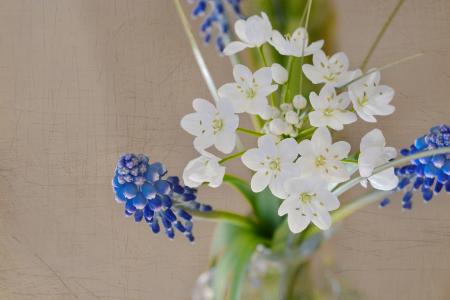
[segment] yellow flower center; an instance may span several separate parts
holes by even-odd
[[[326,158],[322,155],[320,155],[316,157],[315,162],[316,167],[320,167],[325,165],[326,163]]]
[[[280,161],[278,157],[277,159],[272,160],[269,164],[269,168],[273,171],[280,171]]]
[[[305,192],[300,194],[299,199],[303,204],[307,204],[311,203],[311,202],[314,198],[317,195],[313,193],[307,193]]]
[[[215,118],[217,119],[214,119],[212,123],[212,127],[214,131],[214,133],[216,133],[222,130],[224,123],[223,125],[223,120],[219,118]]]

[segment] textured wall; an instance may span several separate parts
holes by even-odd
[[[171,1],[107,0],[0,0],[0,299],[187,299],[196,277],[207,265],[207,253],[214,226],[204,223],[197,225],[197,243],[192,247],[182,237],[170,242],[162,236],[153,236],[143,224],[139,226],[122,216],[121,208],[114,203],[109,183],[118,154],[128,151],[149,153],[153,159],[164,161],[173,174],[179,174],[187,161],[196,155],[191,146],[192,139],[179,128],[179,119],[189,111],[193,97],[209,97],[189,48]],[[418,201],[413,212],[404,214],[397,203],[380,212],[376,205],[365,209],[343,225],[329,250],[333,250],[339,273],[370,299],[450,299],[450,203],[445,196],[426,206]],[[450,65],[450,2],[445,0],[435,1],[408,0],[383,40],[370,65],[376,66],[422,51],[426,56],[384,72],[383,81],[396,89],[397,114],[383,119],[377,126],[385,131],[389,144],[396,146],[407,145],[415,137],[437,122],[450,122],[449,77]],[[395,1],[350,0],[337,2],[340,48],[348,53],[354,66],[358,64]],[[246,211],[232,191],[202,190],[202,198],[218,207]],[[231,77],[228,60],[217,57],[213,48],[206,48],[205,53],[217,83],[227,82]],[[355,144],[371,126],[360,125],[346,133]]]

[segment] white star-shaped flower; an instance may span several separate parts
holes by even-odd
[[[395,107],[389,104],[392,100],[394,96],[394,91],[391,87],[384,85],[379,85],[380,77],[380,72],[376,71],[362,78],[349,86],[348,92],[354,108],[357,114],[366,122],[376,122],[375,115],[379,115],[384,116],[392,114],[395,110]]]
[[[186,186],[195,188],[206,182],[207,182],[209,186],[215,188],[219,187],[222,183],[225,172],[225,167],[219,164],[220,159],[212,154],[205,151],[204,150],[201,156],[190,161],[186,166],[183,172],[183,180]]]
[[[398,184],[399,180],[397,176],[395,175],[393,166],[377,174],[372,175],[374,168],[383,164],[396,157],[397,153],[395,148],[391,147],[386,147],[385,139],[380,129],[374,129],[368,133],[361,139],[360,148],[360,154],[358,160],[358,164],[360,175],[363,177],[368,177],[368,180],[375,189],[384,190],[388,191],[394,189]],[[360,182],[365,187],[367,187],[367,180]]]
[[[349,62],[347,56],[342,52],[337,53],[330,57],[327,57],[323,51],[319,50],[313,54],[313,65],[308,64],[304,64],[302,68],[305,75],[312,83],[317,84],[323,83],[338,87],[347,83],[354,79],[357,75],[359,71],[349,71]]]
[[[287,181],[285,185],[285,189],[288,196],[282,203],[277,211],[280,216],[287,214],[288,226],[293,233],[298,233],[302,231],[312,222],[318,227],[323,230],[329,229],[332,223],[331,217],[328,211],[336,210],[340,204],[338,199],[331,192],[327,190],[327,184],[315,178],[302,179],[304,178],[294,178]]]
[[[316,41],[308,45],[308,34],[304,27],[298,27],[291,36],[283,37],[281,33],[275,30],[273,30],[269,43],[282,55],[300,57],[304,56],[308,56],[316,52],[321,49],[324,43],[323,40]]]
[[[350,103],[350,99],[347,92],[336,95],[335,89],[331,86],[325,85],[317,96],[316,92],[311,92],[310,97],[310,101],[314,111],[309,113],[309,119],[312,126],[319,127],[323,127],[327,126],[335,130],[342,130],[345,124],[350,124],[356,121],[357,119],[356,115],[346,109]]]
[[[298,155],[297,142],[292,138],[285,139],[277,143],[275,137],[268,135],[264,135],[258,139],[258,148],[254,148],[247,151],[242,157],[242,162],[250,169],[256,172],[251,179],[251,189],[255,192],[260,192],[268,186],[275,197],[283,198],[286,196],[283,185],[287,179],[298,175],[298,169],[294,162]]]
[[[235,41],[231,42],[227,45],[223,51],[225,55],[232,55],[241,51],[247,48],[260,47],[269,40],[272,35],[272,26],[266,14],[262,11],[261,16],[256,15],[252,16],[244,20],[240,20],[236,21],[235,26],[235,32],[241,41]]]
[[[265,67],[260,69],[253,74],[246,66],[238,64],[233,67],[233,75],[236,82],[224,84],[218,91],[219,97],[230,100],[236,113],[241,113],[246,112],[250,114],[257,114],[266,119],[270,113],[270,107],[268,104],[267,96],[274,92],[278,87],[278,85],[272,83],[272,73],[270,67]]]
[[[333,144],[330,132],[326,127],[321,127],[316,130],[310,140],[303,140],[299,145],[299,153],[301,156],[298,160],[300,170],[305,176],[320,177],[330,183],[337,183],[345,181],[349,179],[349,174],[341,160],[347,157],[350,150],[350,144],[344,141],[340,141]]]
[[[236,130],[238,126],[239,120],[238,116],[234,112],[231,103],[226,99],[220,99],[217,104],[217,109],[213,104],[206,100],[202,99],[195,99],[193,102],[193,107],[196,112],[184,116],[181,122],[181,126],[185,131],[197,137],[194,140],[194,146],[197,151],[201,152],[205,149],[213,145],[220,151],[227,154],[232,152],[235,146],[236,140]]]

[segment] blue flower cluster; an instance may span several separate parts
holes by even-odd
[[[222,53],[229,38],[229,23],[225,11],[224,0],[196,0],[196,4],[192,12],[192,16],[195,18],[205,15],[204,19],[200,26],[200,31],[206,44],[211,42],[214,26],[217,26],[216,45],[218,50]],[[229,5],[237,17],[241,18],[240,0],[226,0]],[[207,8],[209,3],[210,9]]]
[[[435,155],[418,159],[412,160],[411,164],[395,169],[396,174],[399,178],[399,183],[397,189],[405,191],[402,200],[402,207],[405,209],[412,209],[412,202],[413,192],[417,190],[421,190],[423,201],[428,202],[432,199],[434,194],[439,194],[443,189],[450,193],[450,152],[448,153]],[[423,151],[450,146],[450,126],[446,125],[439,125],[430,129],[429,133],[416,139],[413,145],[406,149],[402,149],[400,152],[402,156],[408,156]],[[390,203],[389,199],[384,199],[379,205],[383,207]]]
[[[192,234],[192,217],[187,210],[210,211],[212,210],[211,206],[202,204],[196,201],[196,189],[194,189],[181,185],[178,177],[173,176],[165,178],[167,171],[163,164],[158,162],[150,164],[147,156],[143,155],[125,154],[118,161],[112,183],[115,194],[116,201],[125,204],[125,216],[134,216],[135,222],[145,221],[154,233],[160,233],[160,223],[162,223],[165,233],[170,239],[174,239],[175,233],[174,228],[181,232],[190,242],[194,241],[194,237]]]

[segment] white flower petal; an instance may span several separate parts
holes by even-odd
[[[195,111],[202,113],[211,114],[215,114],[217,111],[216,107],[210,102],[204,99],[199,98],[193,100],[193,107]]]
[[[262,191],[269,185],[272,175],[268,170],[258,170],[253,176],[251,180],[251,188],[253,192],[260,192]]]
[[[249,68],[241,64],[236,64],[233,69],[233,75],[236,82],[246,87],[247,86],[251,84],[253,80],[253,75]]]
[[[397,187],[399,180],[397,176],[396,176],[394,172],[394,168],[390,168],[374,175],[370,176],[368,179],[372,186],[376,189],[381,190],[385,190],[387,191],[392,190]]]
[[[236,140],[236,135],[234,132],[222,131],[216,135],[215,143],[214,143],[216,148],[223,153],[228,154],[232,152],[235,146]]]
[[[330,134],[329,130],[325,127],[319,127],[314,133],[311,139],[311,140],[315,146],[316,151],[321,151],[330,146],[332,142],[331,134]]]
[[[303,231],[310,223],[310,217],[306,215],[298,214],[289,214],[288,217],[288,225],[290,230],[294,233],[298,233]]]
[[[263,67],[255,72],[253,76],[257,84],[262,85],[260,86],[265,86],[269,85],[270,86],[272,82],[272,72],[270,67]]]
[[[272,76],[273,79],[276,83],[280,84],[284,84],[288,79],[288,71],[282,66],[279,64],[275,63],[271,66]]]
[[[333,159],[337,159],[340,160],[346,158],[351,149],[351,145],[347,142],[343,141],[338,141],[331,146],[330,152],[333,157]]]
[[[303,72],[308,79],[314,84],[318,84],[324,82],[323,75],[317,68],[312,65],[308,64],[304,64],[302,67]]]
[[[360,144],[360,148],[361,152],[367,151],[366,150],[366,149],[374,147],[384,147],[386,144],[385,139],[380,129],[374,129],[369,132],[362,137]]]
[[[244,165],[248,167],[250,169],[254,171],[256,171],[262,168],[265,157],[264,153],[259,149],[249,149],[251,150],[247,150],[242,156],[241,159]]]
[[[223,51],[224,54],[230,56],[228,55],[233,55],[249,47],[249,45],[239,41],[234,41],[227,44],[227,45]]]
[[[331,224],[331,217],[328,211],[326,210],[316,210],[312,215],[311,220],[316,226],[322,230],[326,230],[330,228]]]
[[[265,135],[258,138],[258,147],[265,155],[270,156],[275,156],[277,153],[276,141],[274,137],[270,135]]]

